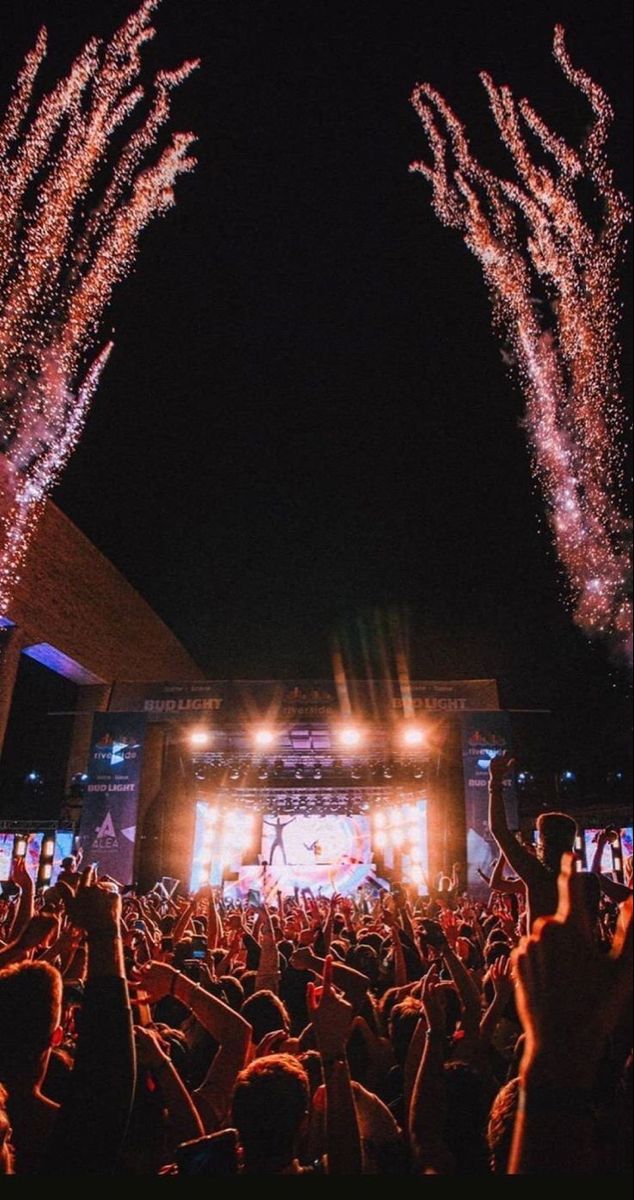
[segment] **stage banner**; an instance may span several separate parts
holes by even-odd
[[[434,713],[434,712],[452,714],[473,711],[499,710],[499,701],[497,683],[494,679],[477,680],[412,681],[409,685],[411,708],[415,714]],[[398,710],[404,710],[404,698],[395,695],[392,705]]]
[[[217,680],[175,683],[117,683],[114,688],[109,709],[114,712],[144,712],[149,720],[215,718],[220,728],[225,723],[245,724],[263,720],[298,722],[327,721],[332,717],[336,718],[350,706],[353,713],[367,719],[383,721],[414,715],[434,714],[454,716],[471,711],[500,710],[496,680],[412,681],[406,685],[406,696],[394,680],[351,680],[347,681],[345,697],[340,695],[333,680],[237,680],[233,681]]]
[[[84,865],[96,862],[100,875],[107,874],[126,886],[133,882],[134,853],[143,747],[146,719],[142,714],[116,714],[99,712],[94,715],[87,783],[85,789],[79,836]]]
[[[166,717],[203,717],[226,712],[230,685],[225,680],[176,683],[155,683],[123,682],[115,684],[110,702],[110,712],[141,712],[146,714],[150,720],[160,720]]]
[[[476,892],[484,888],[485,884],[478,872],[479,867],[488,877],[498,856],[497,846],[492,837],[488,825],[488,791],[489,765],[492,758],[503,751],[512,751],[510,718],[507,713],[500,711],[465,714],[461,719],[463,768],[467,846],[468,885],[471,891]],[[512,829],[518,828],[517,798],[514,780],[510,778],[505,781],[504,790],[507,819]]]

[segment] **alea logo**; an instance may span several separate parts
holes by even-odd
[[[108,811],[101,825],[97,827],[93,847],[101,850],[118,848],[118,842],[111,813]]]

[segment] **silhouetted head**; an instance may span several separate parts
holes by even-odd
[[[539,836],[538,847],[538,854],[544,864],[554,871],[559,872],[562,854],[573,851],[574,844],[577,833],[577,825],[573,818],[562,812],[549,812],[540,815],[537,820],[537,831]]]
[[[306,1125],[309,1105],[309,1086],[307,1074],[297,1059],[289,1055],[279,1054],[258,1058],[238,1075],[232,1099],[231,1122],[238,1130],[244,1153],[245,1170],[249,1173],[278,1173],[292,1162],[298,1140]]]

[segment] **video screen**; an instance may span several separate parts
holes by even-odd
[[[373,814],[374,846],[389,871],[397,871],[401,882],[414,885],[421,894],[426,890],[428,869],[427,824],[427,801],[423,799],[401,805],[391,805],[376,809]]]
[[[587,868],[590,869],[595,852],[597,839],[602,830],[596,828],[584,829],[584,836],[586,863]],[[619,829],[621,841],[622,855],[623,861],[632,854],[633,836],[633,826]],[[609,842],[604,849],[599,870],[603,873],[609,873],[613,871],[613,853]]]
[[[223,808],[200,800],[196,805],[196,815],[190,888],[194,891],[206,884],[219,888],[228,873],[234,874],[239,870],[245,856],[253,851],[255,841],[257,847],[257,821],[254,814],[238,808]]]
[[[14,840],[15,834],[3,831],[0,835],[0,882],[8,881],[10,875]]]
[[[37,883],[39,868],[42,842],[45,835],[41,832],[29,833],[26,857],[26,863],[27,871],[34,883]]]
[[[339,866],[371,862],[371,848],[370,825],[368,817],[361,815],[350,816],[338,815],[290,815],[275,816],[266,813],[263,818],[261,856],[272,867],[285,865],[299,867]]]
[[[55,883],[59,874],[62,860],[72,854],[74,836],[72,831],[58,831],[55,836],[55,846],[51,884]],[[39,870],[42,843],[46,835],[40,832],[35,832],[28,835],[26,862],[28,872],[33,881],[37,882]],[[15,836],[13,832],[0,833],[0,882],[8,880],[10,875]]]
[[[62,859],[72,856],[74,835],[72,831],[58,831],[56,834],[54,858],[51,879],[51,884],[55,884],[57,880],[61,867]]]

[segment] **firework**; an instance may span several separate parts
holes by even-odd
[[[7,610],[28,545],[48,494],[68,460],[83,429],[88,407],[111,348],[111,342],[96,350],[101,319],[117,282],[129,272],[137,253],[140,233],[150,220],[173,206],[175,179],[193,168],[192,133],[179,133],[148,163],[162,128],[170,117],[171,93],[198,65],[194,60],[155,76],[146,116],[128,133],[131,115],[146,95],[140,81],[142,46],[155,35],[151,17],[161,0],[146,0],[106,44],[94,38],[83,48],[67,75],[47,94],[37,99],[34,94],[38,72],[46,53],[46,32],[42,29],[18,76],[0,131],[0,462],[3,505],[0,520],[0,614]]]
[[[565,45],[563,28],[555,28],[554,56],[568,82],[585,96],[593,115],[583,144],[575,148],[550,129],[526,99],[517,100],[508,86],[497,86],[487,74],[481,74],[497,129],[514,165],[513,179],[499,178],[474,158],[464,127],[440,94],[427,83],[416,86],[411,100],[427,135],[433,161],[412,163],[409,170],[419,172],[431,183],[433,208],[442,223],[460,230],[469,249],[478,258],[492,298],[495,322],[510,345],[504,357],[517,364],[526,400],[526,424],[535,475],[541,484],[557,553],[566,574],[575,618],[586,634],[603,634],[631,655],[630,526],[625,516],[624,469],[625,419],[619,384],[617,272],[623,253],[630,207],[616,186],[605,152],[613,114],[607,95],[587,74],[573,66]],[[593,194],[593,212],[580,200],[580,183]]]

